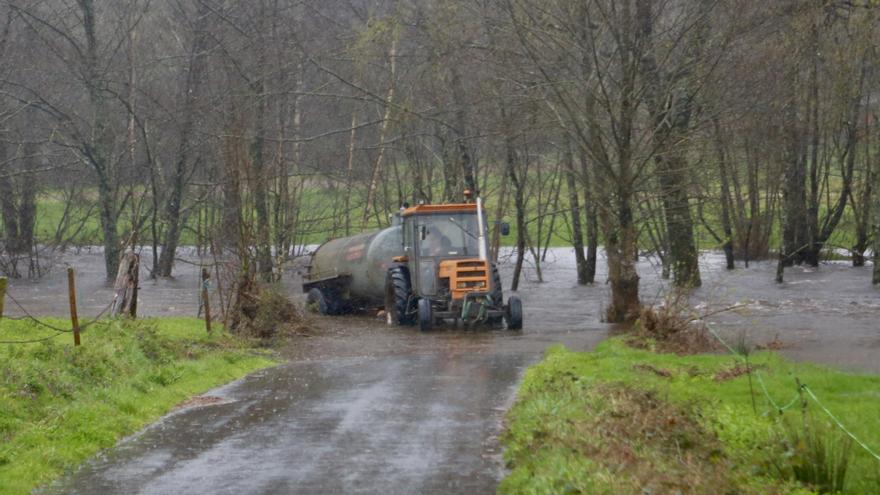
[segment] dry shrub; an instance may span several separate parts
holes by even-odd
[[[746,366],[746,365],[738,363],[727,369],[716,372],[713,378],[716,383],[720,383],[726,381],[751,373],[755,368],[751,366]]]
[[[701,319],[694,314],[682,297],[671,296],[661,305],[647,306],[643,307],[634,328],[635,332],[629,343],[635,347],[645,347],[647,341],[653,341],[659,350],[665,352],[673,352],[680,355],[695,354],[714,351],[718,348]]]
[[[703,428],[694,412],[660,399],[654,391],[643,391],[617,386],[600,386],[596,392],[611,409],[591,416],[592,421],[577,425],[583,439],[592,439],[599,435],[599,441],[591,445],[592,457],[614,470],[622,491],[629,492],[623,487],[632,486],[632,493],[739,493],[737,489],[721,490],[717,487],[733,487],[737,481],[728,477],[731,461],[725,457],[722,444],[713,433]]]
[[[634,369],[638,371],[648,372],[660,377],[667,378],[672,378],[672,372],[666,369],[658,368],[648,364],[638,364],[633,366]]]
[[[789,344],[780,340],[777,333],[774,339],[768,342],[761,344],[756,345],[755,348],[757,350],[765,350],[776,351],[784,349],[791,347],[791,344]]]
[[[262,287],[257,284],[246,284],[246,291],[242,290],[245,286],[240,284],[238,297],[239,303],[233,307],[238,311],[233,315],[231,328],[238,334],[251,336],[266,340],[271,340],[283,335],[286,328],[300,324],[301,316],[295,305],[275,286]]]

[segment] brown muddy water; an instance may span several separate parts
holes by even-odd
[[[388,327],[375,316],[311,317],[311,336],[295,338],[283,352],[289,362],[211,391],[207,406],[180,409],[107,451],[45,491],[53,493],[492,493],[504,473],[497,436],[524,368],[539,360],[548,345],[561,343],[575,350],[590,350],[613,329],[598,319],[609,292],[606,285],[576,286],[572,251],[558,248],[549,252],[541,284],[530,267],[518,293],[524,304],[525,325],[523,331],[443,329],[423,335],[414,328]],[[693,303],[703,312],[736,305],[737,309],[710,318],[724,337],[762,343],[778,339],[788,357],[820,362],[850,370],[880,372],[880,291],[870,286],[870,270],[830,262],[816,269],[792,268],[781,286],[773,282],[775,265],[766,261],[726,273],[721,256],[710,252],[702,257],[704,287],[694,292]],[[144,316],[194,315],[197,309],[198,268],[180,263],[175,280],[150,281],[143,275],[140,309]],[[65,279],[60,263],[54,275],[38,282],[12,281],[10,292],[29,309],[39,314],[66,315]],[[103,284],[102,263],[99,253],[68,254],[63,261],[77,267],[81,315],[95,314],[113,295]],[[644,301],[662,301],[665,283],[646,259],[639,264]],[[294,299],[302,300],[292,270],[284,286]],[[502,264],[502,279],[509,281],[510,263]],[[604,280],[604,259],[597,280]]]

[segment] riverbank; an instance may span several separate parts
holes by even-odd
[[[271,354],[255,347],[253,343],[227,334],[216,324],[212,335],[206,334],[203,321],[193,318],[163,318],[132,321],[114,320],[96,322],[83,332],[81,347],[74,347],[70,334],[56,332],[27,320],[0,320],[0,340],[6,342],[47,339],[41,342],[0,345],[0,469],[0,494],[24,494],[68,472],[99,451],[114,446],[119,439],[141,429],[190,397],[275,363]],[[63,320],[41,319],[60,328],[70,323]]]
[[[833,484],[843,476],[843,493],[866,494],[880,491],[880,462],[837,427],[822,405],[860,440],[876,449],[880,442],[880,377],[845,373],[806,363],[793,363],[772,352],[759,352],[749,356],[750,374],[742,361],[730,355],[679,356],[632,348],[621,338],[611,338],[591,352],[571,352],[559,346],[548,351],[544,360],[527,371],[507,420],[503,441],[509,474],[500,485],[499,493],[719,493],[722,488],[732,493],[809,493],[825,482]],[[799,390],[797,382],[807,386]]]

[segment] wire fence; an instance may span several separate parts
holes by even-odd
[[[8,278],[0,276],[0,320],[29,321],[41,328],[54,333],[50,335],[28,339],[1,339],[0,344],[7,345],[37,343],[47,341],[64,334],[73,334],[75,346],[80,345],[80,333],[99,321],[109,312],[113,316],[125,314],[135,318],[137,303],[137,275],[131,276],[132,271],[138,273],[139,256],[135,255],[130,260],[127,254],[122,262],[129,265],[125,272],[121,270],[115,285],[115,293],[110,302],[95,316],[80,325],[77,313],[77,294],[75,280],[75,271],[72,266],[67,268],[68,282],[68,293],[70,308],[70,327],[60,326],[35,316],[9,291]],[[203,264],[200,282],[199,298],[199,317],[203,309],[207,332],[211,334],[211,320],[209,300],[210,274]],[[10,317],[4,315],[4,306],[7,298],[18,308],[22,316]]]
[[[30,339],[4,340],[0,340],[0,345],[28,344],[44,342],[55,338],[61,335],[77,332],[82,332],[92,325],[96,323],[112,308],[116,301],[115,298],[96,315],[83,324],[73,325],[69,328],[60,327],[47,322],[35,316],[22,305],[9,291],[7,286],[0,297],[8,298],[18,309],[22,314],[22,316],[14,317],[10,317],[0,314],[0,320],[4,319],[16,321],[30,321],[36,325],[54,333],[50,335],[42,337]]]
[[[705,326],[711,335],[738,360],[745,364],[749,373],[753,371],[758,381],[764,397],[774,410],[781,414],[800,402],[803,403],[805,394],[831,419],[832,423],[877,461],[880,462],[880,455],[865,442],[859,438],[835,415],[824,404],[807,384],[797,382],[793,398],[781,406],[770,394],[761,374],[760,370],[750,368],[747,358],[724,340],[712,327],[709,323],[704,321]]]

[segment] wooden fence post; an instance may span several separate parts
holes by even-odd
[[[68,282],[69,298],[71,322],[74,336],[74,342],[75,346],[79,346],[81,344],[80,339],[80,332],[77,313],[76,295],[74,270],[72,267],[68,267],[67,271],[68,277]]]
[[[7,286],[7,277],[0,277],[0,320],[2,320],[4,312],[5,301],[5,297]]]
[[[211,318],[208,286],[210,277],[210,274],[207,268],[202,268],[202,284],[201,294],[204,308],[206,329],[209,334],[211,333]]]

